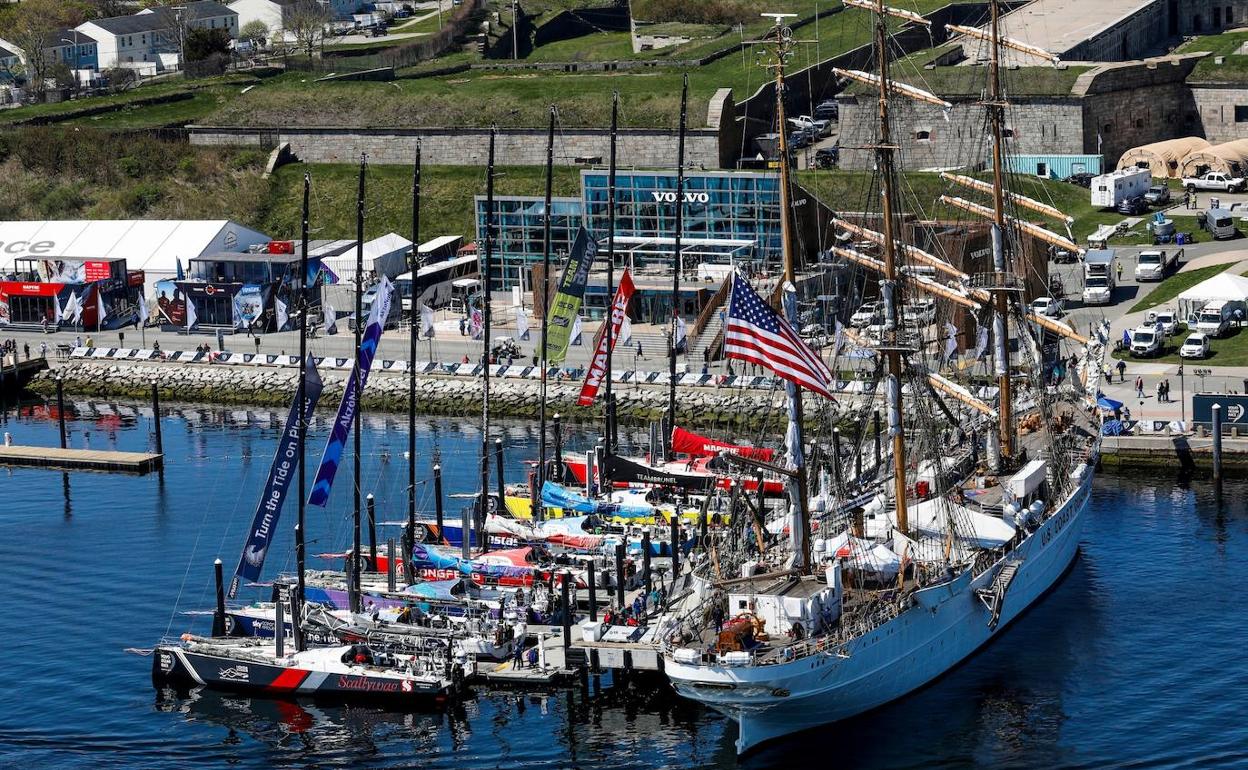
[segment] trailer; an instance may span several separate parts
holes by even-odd
[[[1146,169],[1131,168],[1116,171],[1095,177],[1090,185],[1092,205],[1102,208],[1114,208],[1122,201],[1143,196],[1153,184],[1150,172]]]

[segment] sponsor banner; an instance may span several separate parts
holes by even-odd
[[[252,327],[263,311],[263,299],[261,287],[257,284],[244,284],[234,296],[234,321],[236,328],[245,328]]]
[[[359,409],[356,399],[356,382],[358,378],[361,394],[366,384],[383,330],[385,321],[389,316],[393,287],[388,278],[383,278],[370,310],[367,325],[364,329],[356,361],[345,387],[342,399],[308,499],[309,504],[323,507],[327,504],[335,475],[341,460],[347,437]]]
[[[566,359],[574,325],[578,317],[589,275],[596,254],[597,244],[589,235],[584,227],[579,229],[546,321],[549,328],[547,335],[547,359],[550,365],[558,365]]]
[[[608,349],[608,341],[605,332],[607,327],[605,323],[599,330],[595,344],[595,352],[587,372],[586,379],[582,387],[578,401],[579,406],[588,406],[592,404],[601,385],[606,376],[608,359],[612,351]],[[612,302],[610,314],[611,334],[610,343],[612,350],[620,337],[620,332],[629,302],[635,289],[629,272],[626,268]]]
[[[300,461],[299,444],[300,404],[296,393],[276,453],[242,553],[229,587],[228,596],[234,598],[242,581],[255,581],[259,577],[277,525],[286,496],[291,486],[297,483],[296,472]],[[310,420],[324,385],[314,364],[306,368],[304,377],[306,396],[302,409],[302,420]]]
[[[186,317],[186,300],[185,295],[174,279],[163,279],[155,283],[156,305],[160,317],[158,320],[163,323],[179,326],[185,325]]]

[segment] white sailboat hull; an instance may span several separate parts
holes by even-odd
[[[923,590],[924,600],[853,641],[846,648],[847,657],[827,652],[772,665],[731,666],[684,664],[666,656],[665,669],[678,693],[717,709],[738,722],[737,750],[742,753],[764,742],[799,731],[845,719],[887,703],[929,683],[961,662],[990,640],[1054,586],[1076,559],[1084,512],[1088,503],[1092,473],[1088,468],[1078,490],[1011,554],[974,578],[966,572],[951,583]],[[974,590],[989,586],[1005,561],[1018,562],[1018,569],[1005,595],[998,623],[990,627],[991,614]]]

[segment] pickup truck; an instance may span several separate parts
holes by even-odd
[[[1183,187],[1188,191],[1203,190],[1213,190],[1231,192],[1239,192],[1245,188],[1245,180],[1240,177],[1236,177],[1223,172],[1212,171],[1198,177],[1183,177],[1182,182]]]
[[[822,120],[813,118],[807,115],[802,115],[797,117],[792,117],[787,120],[798,130],[807,130],[812,132],[817,138],[829,135],[831,128],[830,120]]]
[[[1134,272],[1136,281],[1163,280],[1168,272],[1180,262],[1184,255],[1184,249],[1175,250],[1148,249],[1140,252]]]

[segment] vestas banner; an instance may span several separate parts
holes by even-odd
[[[298,450],[299,422],[298,394],[296,394],[276,453],[241,556],[228,590],[229,599],[235,597],[242,580],[253,581],[259,578],[289,488],[296,483],[296,473],[300,459]],[[309,360],[305,375],[306,398],[303,409],[303,420],[310,418],[324,388],[313,360]]]
[[[308,500],[309,504],[324,507],[327,503],[337,469],[340,463],[347,436],[359,410],[355,395],[357,378],[359,378],[359,391],[363,391],[377,350],[385,321],[389,316],[393,287],[388,278],[383,277],[377,295],[372,304],[366,327],[363,332],[356,362],[348,381]]]
[[[594,352],[578,401],[579,406],[588,406],[592,404],[606,375],[608,357],[612,351],[608,349],[608,343],[605,323],[599,330]],[[625,269],[610,309],[611,337],[611,349],[619,339],[620,330],[630,300],[635,290],[629,271]]]
[[[578,232],[546,320],[549,330],[547,334],[547,360],[553,366],[565,361],[571,338],[573,325],[578,317],[592,265],[596,256],[597,244],[582,226]]]

